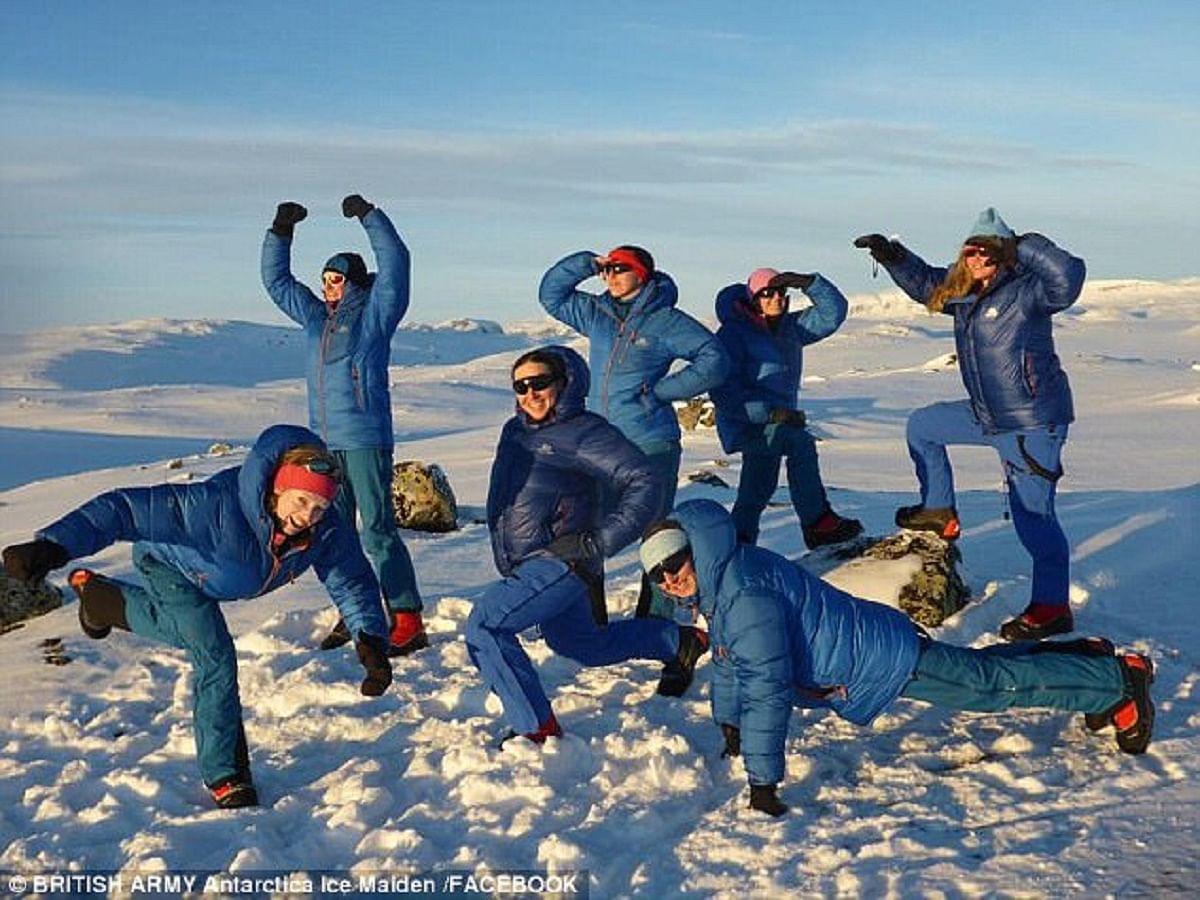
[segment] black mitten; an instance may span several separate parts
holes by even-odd
[[[777,786],[773,784],[769,785],[752,785],[750,787],[750,807],[774,817],[780,817],[788,811],[788,806],[780,801],[776,793]]]
[[[780,408],[775,408],[770,411],[768,418],[768,422],[774,424],[783,424],[804,427],[806,426],[806,415],[803,410],[792,410]]]
[[[290,240],[293,236],[295,225],[307,217],[307,209],[299,203],[288,201],[278,205],[276,215],[270,230],[282,238]]]
[[[907,251],[899,242],[890,240],[883,235],[875,233],[861,236],[855,239],[854,243],[855,247],[867,249],[872,257],[878,262],[885,265],[897,263],[904,259]]]
[[[361,685],[361,691],[365,696],[381,696],[391,684],[393,676],[390,662],[387,655],[387,639],[360,630],[355,644],[358,657],[366,673],[365,677]]]
[[[564,535],[554,540],[547,548],[554,555],[569,565],[577,562],[595,559],[601,555],[594,536],[589,532],[577,532]]]
[[[725,745],[720,758],[728,758],[740,756],[741,752],[740,731],[738,727],[728,724],[721,724],[721,730],[723,734]]]
[[[67,564],[71,559],[63,547],[52,541],[40,539],[27,543],[10,546],[4,549],[2,555],[4,568],[9,576],[23,581],[32,586],[41,582],[51,570],[59,568]]]
[[[365,200],[360,194],[353,194],[344,198],[342,202],[342,213],[347,218],[356,217],[361,220],[368,213],[375,208],[374,205]]]

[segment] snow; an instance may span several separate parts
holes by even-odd
[[[1078,716],[1042,711],[998,715],[950,714],[900,700],[867,730],[811,710],[792,715],[783,797],[793,812],[779,822],[748,810],[741,761],[723,760],[704,685],[679,701],[656,697],[657,663],[586,669],[528,643],[567,735],[544,746],[489,746],[505,727],[467,657],[461,631],[472,602],[495,577],[483,524],[445,535],[406,534],[426,601],[431,648],[396,664],[396,683],[383,699],[362,698],[354,654],[313,649],[337,617],[312,573],[265,599],[224,605],[238,648],[242,697],[262,808],[228,813],[211,808],[193,759],[187,662],[181,653],[121,633],[97,643],[80,634],[73,603],[0,638],[0,869],[422,872],[443,869],[588,871],[592,896],[999,895],[1184,894],[1200,889],[1196,834],[1200,834],[1200,616],[1194,615],[1200,560],[1200,280],[1092,282],[1074,308],[1057,319],[1057,342],[1077,397],[1058,509],[1073,546],[1072,601],[1079,627],[1155,657],[1156,740],[1143,758],[1119,754],[1110,731],[1090,736]],[[300,338],[296,329],[243,322],[155,320],[0,337],[0,545],[27,540],[35,529],[108,487],[202,477],[235,463],[265,424],[306,419]],[[836,336],[808,350],[803,397],[836,509],[888,534],[894,507],[912,501],[914,480],[903,441],[905,418],[914,406],[962,396],[948,323],[887,291],[853,298],[851,319]],[[519,351],[550,339],[585,346],[548,320],[513,325],[461,320],[403,327],[393,342],[392,391],[400,458],[433,460],[444,468],[467,516],[483,507],[497,429],[511,412],[508,367]],[[953,451],[964,529],[964,573],[977,599],[938,631],[944,640],[982,646],[1027,600],[1029,564],[1005,518],[999,466],[990,450]],[[761,543],[805,564],[799,531],[782,486],[764,519]],[[632,547],[608,567],[612,616],[632,614],[638,575]],[[724,458],[712,430],[686,436],[682,477]],[[879,595],[894,590],[910,560],[891,574],[840,572],[842,586]],[[88,563],[119,578],[132,575],[128,548],[117,545]],[[681,480],[679,499],[704,496],[731,503],[733,490]],[[70,665],[46,666],[39,642],[62,637]],[[216,440],[236,445],[227,457],[205,454]],[[721,476],[736,485],[737,457]]]

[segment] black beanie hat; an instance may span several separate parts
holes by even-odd
[[[323,268],[323,272],[332,271],[340,273],[350,282],[359,287],[366,287],[369,281],[367,269],[365,263],[359,254],[351,252],[342,252],[335,255],[328,260]]]

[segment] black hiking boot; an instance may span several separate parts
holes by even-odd
[[[88,569],[78,568],[69,573],[68,582],[79,598],[78,615],[81,628],[88,637],[97,640],[106,638],[114,627],[126,631],[130,630],[125,614],[125,599],[119,587],[112,581]]]
[[[823,546],[843,543],[852,539],[862,533],[863,527],[860,520],[842,517],[828,508],[813,525],[801,529],[807,548],[814,549]]]
[[[208,788],[215,803],[220,809],[234,809],[258,806],[258,799],[256,791],[248,774],[231,776]]]
[[[1068,605],[1054,606],[1048,604],[1031,602],[1022,613],[1002,624],[998,636],[1007,641],[1040,641],[1055,635],[1068,633],[1073,630],[1073,617]]]
[[[895,523],[898,527],[911,530],[931,532],[948,541],[956,540],[961,532],[960,524],[955,507],[927,508],[920,504],[898,508],[895,517]]]
[[[345,623],[344,619],[339,619],[337,623],[332,630],[321,642],[319,646],[319,650],[330,650],[343,646],[351,641],[352,637]]]
[[[692,682],[696,665],[710,645],[707,633],[700,629],[689,626],[679,626],[679,646],[675,660],[668,661],[665,665],[657,689],[659,696],[680,697],[685,693]]]
[[[1116,740],[1119,748],[1125,753],[1137,755],[1145,752],[1151,741],[1155,711],[1150,694],[1150,687],[1154,679],[1154,666],[1149,658],[1140,654],[1126,654],[1119,659],[1130,696],[1115,707],[1111,715],[1111,720],[1116,730]]]

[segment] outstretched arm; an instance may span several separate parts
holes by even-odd
[[[773,785],[782,781],[785,769],[784,750],[793,696],[792,663],[780,598],[771,594],[743,593],[735,599],[736,625],[728,621],[729,648],[740,693],[740,711],[741,747],[750,784]]]
[[[801,288],[813,305],[794,314],[802,343],[806,345],[819,341],[833,334],[845,321],[848,311],[848,301],[838,288],[819,274],[813,274],[805,287]]]

